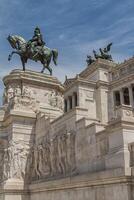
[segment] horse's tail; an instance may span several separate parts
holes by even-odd
[[[57,64],[58,52],[56,49],[53,49],[52,51],[53,57],[53,61],[56,66]]]

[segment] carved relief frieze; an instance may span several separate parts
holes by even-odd
[[[53,107],[56,107],[62,110],[63,110],[64,104],[63,105],[64,100],[63,99],[63,95],[54,90],[50,91],[52,92],[46,92],[44,95],[44,102],[49,105]]]
[[[30,163],[33,163],[32,178],[33,179],[49,178],[57,176],[65,176],[69,174],[69,175],[75,173],[76,169],[75,152],[75,140],[76,134],[73,132],[66,132],[61,134],[62,133],[57,134],[51,138],[47,136],[47,137],[42,138],[41,142],[33,147],[32,154],[32,160],[34,160]]]
[[[25,171],[27,163],[27,158],[30,151],[29,145],[27,144],[23,141],[15,141],[11,140],[8,145],[8,147],[4,149],[4,153],[3,160],[4,160],[3,179],[5,180],[13,178],[20,179],[24,179],[25,177]]]
[[[3,102],[4,104],[8,104],[12,98],[14,98],[16,96],[20,96],[21,94],[21,85],[19,84],[13,83],[15,84],[12,84],[8,86],[4,89],[3,98]]]
[[[39,102],[38,102],[34,99],[30,99],[26,97],[20,96],[14,96],[16,97],[12,98],[8,104],[6,111],[7,114],[11,109],[18,110],[22,111],[21,110],[31,111],[31,110],[35,112],[37,112],[37,111],[39,107]]]
[[[8,112],[12,109],[23,110],[31,110],[35,112],[37,111],[39,106],[39,102],[37,101],[36,100],[33,96],[33,91],[29,88],[25,86],[24,86],[22,90],[21,87],[19,85],[15,85],[15,87],[14,88],[10,87],[8,88],[7,92],[4,93],[7,94],[7,99],[8,105],[7,103],[7,108],[6,112]]]

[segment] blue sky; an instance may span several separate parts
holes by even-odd
[[[134,55],[134,0],[24,0],[0,0],[0,72],[1,70],[0,78],[1,78],[15,68],[21,68],[21,63],[18,55],[14,56],[10,63],[7,61],[8,55],[12,50],[6,38],[10,34],[15,34],[20,35],[27,40],[33,36],[34,27],[38,25],[40,27],[45,40],[48,47],[53,48],[57,48],[59,52],[58,66],[53,66],[54,76],[57,76],[63,82],[65,75],[72,76],[78,73],[86,67],[86,54],[92,54],[93,49],[97,49],[105,46],[108,42],[113,42],[112,51],[113,58],[116,62],[120,62]],[[26,68],[39,70],[43,67],[39,64],[29,61]],[[1,95],[3,86],[1,80],[0,87],[0,97]]]

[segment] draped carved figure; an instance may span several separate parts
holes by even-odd
[[[52,170],[51,167],[52,169],[51,165],[50,154],[50,148],[49,143],[47,140],[46,142],[43,146],[44,151],[43,152],[43,156],[44,166],[43,164],[44,168],[44,174],[45,176],[49,176],[51,174]]]
[[[8,147],[4,150],[4,177],[5,181],[7,179],[13,178],[20,179],[24,179],[25,177],[25,170],[27,163],[27,159],[29,152],[29,148],[27,144],[23,144],[25,143],[22,141],[16,141],[11,140],[9,143]]]

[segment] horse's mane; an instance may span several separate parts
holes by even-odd
[[[12,36],[20,40],[21,42],[26,43],[27,42],[23,37],[16,35]]]

